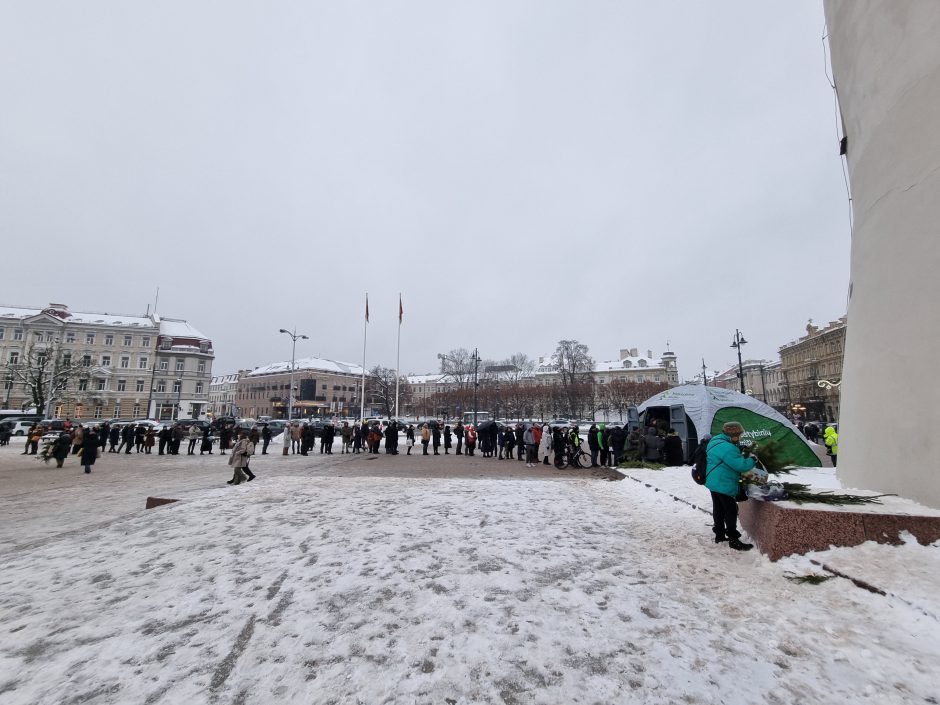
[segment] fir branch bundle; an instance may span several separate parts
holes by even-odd
[[[797,483],[781,483],[788,494],[788,499],[798,504],[811,503],[816,503],[834,505],[853,505],[882,504],[879,498],[892,495],[886,494],[867,496],[844,494],[835,494],[830,490],[818,492],[811,492],[809,485]]]
[[[781,451],[779,442],[775,440],[770,440],[765,443],[757,445],[753,449],[752,453],[768,473],[773,474],[789,474],[793,465],[792,459],[783,457]]]
[[[784,576],[789,580],[796,583],[805,584],[817,585],[832,579],[834,576],[827,576],[808,574],[810,575],[798,576]]]

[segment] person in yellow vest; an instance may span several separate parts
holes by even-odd
[[[827,450],[827,454],[831,456],[833,468],[837,466],[838,442],[838,433],[836,427],[832,426],[828,426],[824,432],[824,440]]]

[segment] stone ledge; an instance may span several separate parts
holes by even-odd
[[[165,498],[151,497],[146,498],[146,504],[145,509],[151,509],[160,506],[180,501],[177,499]]]
[[[870,540],[880,543],[901,544],[900,533],[907,530],[924,546],[940,539],[940,517],[928,516],[916,516],[807,509],[796,506],[750,499],[738,506],[741,524],[761,551],[773,561],[788,555],[826,550],[831,546],[855,546]]]

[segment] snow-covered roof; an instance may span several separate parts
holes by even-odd
[[[211,380],[211,385],[215,385],[233,383],[237,382],[239,378],[239,373],[224,374],[226,375],[213,376]]]
[[[337,374],[360,375],[364,372],[361,365],[328,359],[313,357],[295,360],[294,371],[302,370],[319,371]],[[289,373],[291,368],[290,360],[271,364],[254,369],[245,376],[252,377],[264,375]]]
[[[618,372],[628,369],[648,370],[653,371],[666,369],[660,360],[647,357],[626,357],[620,360],[600,361],[596,362],[592,371],[596,373],[605,372]],[[543,363],[537,366],[535,370],[535,375],[545,375],[557,373],[557,369],[552,363],[550,357],[545,357]]]
[[[407,383],[414,385],[421,384],[444,384],[453,381],[451,376],[440,373],[432,373],[434,374],[406,375]]]
[[[156,327],[153,321],[148,317],[135,315],[69,311],[69,316],[63,320],[68,324],[102,325],[135,327]],[[26,319],[40,314],[47,309],[37,308],[26,308],[6,306],[0,306],[0,318],[9,318]]]
[[[160,335],[176,338],[188,338],[209,341],[210,339],[184,320],[176,319],[160,318]]]

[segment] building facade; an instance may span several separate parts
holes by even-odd
[[[209,389],[209,415],[214,417],[225,416],[238,416],[238,410],[236,404],[237,387],[239,378],[243,371],[212,377]]]
[[[136,316],[70,311],[65,304],[51,304],[43,309],[0,306],[0,372],[4,377],[4,407],[28,409],[35,406],[36,393],[46,401],[45,408],[35,411],[54,418],[94,419],[175,418],[202,418],[206,413],[213,352],[211,341],[183,320],[163,318],[155,314]]]
[[[293,418],[303,418],[359,415],[362,378],[362,366],[351,363],[312,357],[296,360],[294,364],[293,383],[294,389]],[[234,401],[240,416],[251,418],[270,416],[274,418],[286,418],[291,381],[291,361],[266,365],[240,374]]]
[[[797,420],[829,422],[839,420],[841,382],[847,320],[844,316],[838,320],[831,322],[824,328],[819,328],[810,321],[806,327],[806,335],[780,348],[780,376],[784,394],[789,404],[792,417]]]

